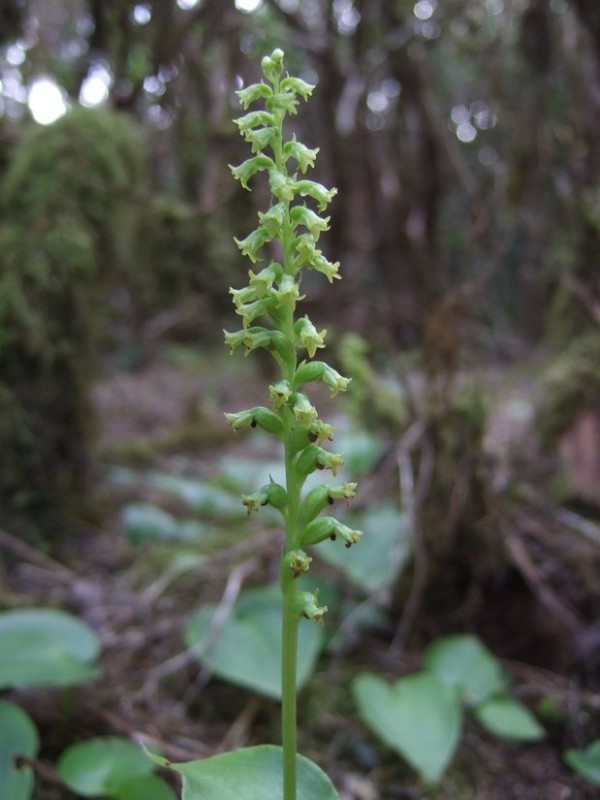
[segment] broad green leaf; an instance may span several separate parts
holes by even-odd
[[[537,741],[545,737],[545,732],[537,720],[525,706],[511,697],[502,695],[490,699],[474,708],[474,713],[479,722],[490,732],[503,738],[521,741]]]
[[[593,741],[586,749],[568,749],[564,755],[564,761],[569,767],[590,782],[597,786],[600,786],[600,739]]]
[[[352,515],[350,526],[363,531],[364,535],[356,547],[345,549],[340,541],[328,541],[319,544],[316,556],[335,566],[358,587],[369,594],[392,583],[408,559],[412,545],[412,539],[407,516],[401,512],[392,504],[383,504],[362,515]]]
[[[63,752],[57,764],[57,771],[67,786],[73,791],[85,797],[107,796],[121,798],[125,796],[117,794],[119,785],[125,780],[151,775],[154,767],[140,746],[127,739],[119,737],[107,737],[90,740],[73,745]]]
[[[138,545],[171,540],[184,541],[196,540],[201,537],[214,532],[214,528],[206,523],[191,519],[179,520],[169,513],[158,507],[147,503],[131,503],[124,507],[121,516],[121,521],[126,534],[133,544]]]
[[[49,609],[22,609],[0,613],[0,688],[34,686],[70,685],[95,678],[98,672],[92,665],[99,651],[98,638],[91,628],[75,617],[65,612]]]
[[[343,453],[345,468],[350,476],[361,476],[370,471],[375,466],[385,447],[381,438],[370,432],[358,429],[344,431],[336,432],[335,439],[336,451]]]
[[[182,800],[283,800],[283,752],[281,748],[270,745],[263,745],[239,750],[188,763],[170,764],[155,758],[156,761],[177,771],[183,776],[183,787]],[[297,756],[297,800],[339,800],[339,796],[326,774],[313,762],[302,756]]]
[[[12,800],[30,800],[34,785],[34,775],[30,767],[16,769],[14,762],[14,758],[19,755],[35,757],[38,751],[39,743],[38,734],[34,724],[28,715],[17,706],[0,700],[0,797]]]
[[[176,538],[178,522],[171,514],[156,506],[146,503],[129,503],[121,512],[121,522],[128,537],[133,543],[138,545],[156,541],[161,541]]]
[[[176,794],[170,786],[162,779],[156,775],[149,774],[126,778],[111,785],[110,793],[110,797],[116,800],[177,800]]]
[[[456,693],[452,688],[445,686],[434,676],[424,671],[401,679],[391,686],[376,675],[362,674],[353,681],[352,688],[361,719],[389,746],[399,752],[427,783],[434,784],[441,779],[454,754],[460,739],[462,724],[462,710]]]
[[[463,701],[470,705],[475,705],[505,688],[506,681],[499,662],[487,648],[476,637],[469,635],[456,635],[441,638],[432,643],[425,651],[423,658],[424,665],[427,670],[437,676],[442,683],[455,688],[460,692]]]
[[[281,698],[281,595],[277,584],[249,590],[241,594],[235,606],[222,626],[213,631],[215,606],[203,607],[185,627],[184,634],[187,645],[194,650],[199,660],[218,677],[275,699]],[[299,630],[298,659],[298,688],[302,687],[311,674],[324,643],[324,634],[322,629],[313,623],[302,621]]]
[[[242,517],[245,513],[239,499],[223,489],[209,484],[199,479],[192,479],[164,473],[151,473],[147,478],[149,485],[161,491],[178,498],[187,504],[192,510],[211,516],[230,519]]]

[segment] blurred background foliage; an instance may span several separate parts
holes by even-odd
[[[356,381],[355,414],[366,413],[375,385],[383,423],[394,436],[410,421],[393,391],[389,397],[370,370],[386,369],[399,352],[413,353],[425,376],[432,419],[451,419],[445,404],[455,377],[470,364],[518,362],[539,347],[587,354],[570,376],[568,358],[559,383],[581,382],[557,401],[562,415],[566,396],[593,406],[599,398],[586,376],[595,373],[600,301],[599,264],[600,214],[600,9],[593,0],[158,0],[5,0],[0,10],[0,189],[2,196],[0,272],[0,395],[10,442],[4,447],[11,474],[19,453],[30,483],[54,496],[78,486],[87,471],[88,383],[106,364],[139,368],[166,337],[210,347],[231,312],[227,287],[240,284],[240,259],[231,237],[249,232],[265,198],[259,185],[251,196],[239,191],[227,167],[247,156],[232,119],[240,112],[234,90],[258,79],[260,57],[276,45],[285,49],[290,70],[317,85],[316,96],[297,119],[298,138],[321,149],[315,179],[339,188],[325,245],[330,258],[342,261],[344,275],[331,308],[319,280],[309,287],[310,314],[327,322],[341,362],[354,349],[354,367],[367,382]],[[48,425],[57,434],[46,461],[30,462],[27,450]],[[363,344],[343,345],[342,334],[351,329],[368,341],[368,355],[358,356]],[[566,423],[546,407],[543,431],[564,431]],[[69,479],[53,468],[57,454],[77,467]],[[64,458],[57,443],[70,428],[73,452]],[[34,396],[39,420],[21,419]],[[11,498],[23,474],[7,478]],[[473,437],[481,440],[483,425],[473,417]],[[73,393],[72,409],[65,411],[66,395]]]

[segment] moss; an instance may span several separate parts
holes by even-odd
[[[0,191],[4,222],[0,227],[0,443],[0,524],[17,532],[49,531],[65,521],[66,514],[80,502],[88,481],[94,424],[88,388],[96,370],[98,344],[106,327],[109,290],[126,264],[140,212],[144,171],[143,147],[135,127],[127,120],[104,110],[76,109],[51,126],[30,131],[16,151]]]
[[[592,331],[574,340],[554,362],[542,378],[537,420],[537,427],[543,446],[552,447],[574,421],[579,412],[585,409],[600,409],[600,331]]]

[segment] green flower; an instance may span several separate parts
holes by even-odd
[[[259,171],[268,170],[274,167],[274,163],[272,159],[264,155],[258,155],[249,159],[236,167],[229,165],[231,171],[235,178],[239,180],[242,185],[245,189],[250,190],[247,182]]]
[[[318,239],[321,232],[329,230],[329,223],[330,217],[325,218],[321,217],[304,205],[300,205],[292,208],[290,212],[290,218],[295,227],[302,226],[306,228],[310,234],[315,243]]]
[[[320,332],[318,332],[308,317],[307,315],[296,322],[294,329],[297,338],[297,342],[299,346],[307,350],[310,357],[314,357],[316,350],[325,347],[324,339],[327,332],[325,329]]]
[[[292,140],[286,142],[283,148],[283,156],[286,161],[291,158],[295,159],[301,172],[305,174],[308,168],[314,167],[319,148],[311,149],[296,140],[295,135]]]
[[[252,84],[240,90],[236,91],[236,93],[244,110],[247,110],[249,106],[257,100],[262,98],[265,99],[269,97],[273,94],[272,88],[263,82],[256,84]]]
[[[281,380],[269,387],[269,393],[274,409],[279,409],[288,402],[292,394],[292,391],[288,382],[284,380]]]
[[[280,85],[283,90],[290,90],[301,95],[304,101],[306,101],[313,91],[315,87],[312,85],[299,78],[288,76],[282,80]]]
[[[244,135],[249,131],[258,127],[270,127],[275,125],[275,118],[273,114],[263,110],[259,110],[250,112],[235,120],[235,122],[238,126],[241,134]]]
[[[318,414],[316,409],[310,402],[307,396],[301,393],[296,393],[294,396],[292,409],[295,419],[302,427],[309,428],[313,422],[317,419]]]
[[[260,227],[241,240],[234,238],[234,240],[242,254],[248,256],[253,263],[256,263],[259,259],[257,254],[258,252],[270,238],[268,233],[264,228]]]
[[[256,274],[251,270],[249,271],[250,285],[255,292],[258,298],[264,297],[271,289],[274,283],[280,279],[283,274],[283,267],[277,262],[273,262]]]
[[[320,625],[324,625],[324,616],[328,609],[325,605],[322,607],[318,606],[318,599],[317,592],[297,592],[295,596],[296,605],[298,616],[311,620]]]
[[[337,188],[328,189],[321,184],[310,180],[302,180],[296,183],[296,191],[302,196],[311,196],[317,203],[319,211],[324,211],[337,193]]]

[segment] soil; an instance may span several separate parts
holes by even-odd
[[[226,594],[276,578],[281,535],[254,519],[227,528],[211,519],[215,531],[193,545],[169,542],[135,546],[125,537],[120,512],[128,502],[155,502],[176,515],[182,510],[181,502],[167,497],[145,481],[151,470],[205,480],[214,478],[219,459],[228,454],[241,462],[250,450],[245,437],[234,438],[220,416],[222,407],[235,412],[249,403],[263,403],[262,391],[238,359],[217,371],[213,361],[201,358],[193,364],[167,361],[103,383],[95,394],[101,419],[101,463],[93,499],[98,516],[73,521],[72,531],[48,557],[39,550],[13,540],[6,531],[0,543],[5,558],[0,599],[4,607],[55,606],[75,613],[96,629],[102,644],[101,677],[77,690],[16,691],[6,694],[29,712],[39,728],[43,745],[37,764],[36,800],[67,800],[73,796],[58,782],[53,766],[62,749],[75,742],[102,735],[144,736],[173,760],[197,759],[232,748],[279,740],[278,704],[212,677],[185,649],[181,627],[202,604],[220,602]],[[501,581],[490,595],[494,606],[486,617],[471,621],[475,630],[499,657],[514,683],[514,694],[534,711],[548,732],[544,741],[527,745],[503,742],[490,736],[469,719],[456,757],[439,788],[424,787],[401,759],[382,743],[358,720],[350,694],[350,681],[359,670],[375,671],[392,680],[417,669],[426,632],[444,625],[421,619],[405,647],[393,646],[397,622],[383,614],[383,621],[350,641],[342,652],[326,652],[300,703],[300,748],[331,776],[344,800],[588,800],[599,792],[564,766],[563,753],[569,747],[581,747],[600,735],[600,675],[592,660],[577,656],[575,641],[551,619],[546,639],[533,627],[551,614],[534,585],[514,568],[512,580]],[[573,599],[579,612],[586,603],[554,574],[545,574],[543,585],[567,608]],[[193,572],[164,569],[182,555],[197,559]],[[553,658],[556,646],[567,650],[567,658]],[[540,568],[555,565],[550,556],[539,559]],[[495,418],[493,437],[503,428]],[[342,580],[341,589],[347,598],[349,590]]]

